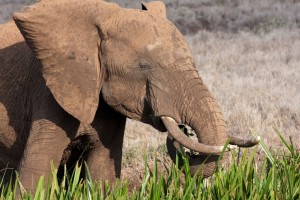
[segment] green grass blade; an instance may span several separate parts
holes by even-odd
[[[274,129],[276,133],[279,137],[280,139],[290,152],[294,158],[295,157],[296,157],[293,146],[289,144],[288,143],[283,137],[281,133],[275,128]]]

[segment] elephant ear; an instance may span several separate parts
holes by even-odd
[[[101,41],[101,37],[105,37],[105,23],[115,11],[112,11],[118,8],[115,4],[107,3],[103,1],[95,0],[78,1],[72,0],[44,0],[28,8],[22,13],[14,13],[13,18],[29,46],[33,51],[42,64],[42,70],[46,83],[56,100],[67,112],[81,121],[89,124],[93,121],[98,105],[99,99],[99,95],[103,81],[103,66],[101,66],[99,47]]]
[[[161,1],[153,1],[148,3],[142,2],[142,10],[146,10],[153,14],[154,15],[161,16],[165,18],[166,18],[166,9],[165,4]]]

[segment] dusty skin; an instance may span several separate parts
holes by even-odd
[[[231,144],[242,146],[248,142],[251,146],[256,144],[259,140],[241,140],[228,135],[222,114],[216,102],[198,74],[187,42],[174,25],[166,19],[165,6],[160,2],[144,3],[141,9],[124,9],[115,4],[97,0],[44,0],[13,15],[13,20],[0,26],[0,151],[0,169],[16,169],[19,173],[21,182],[27,191],[33,191],[37,179],[42,175],[48,176],[50,169],[50,160],[57,167],[66,163],[68,168],[73,165],[80,154],[88,164],[92,177],[96,180],[108,180],[112,183],[120,177],[123,140],[126,118],[130,118],[151,125],[161,131],[169,130],[168,149],[172,159],[179,142],[189,148],[196,149],[203,154],[190,160],[194,173],[205,159],[206,163],[202,168],[202,172],[205,177],[212,175],[216,159],[226,141],[231,138]],[[194,143],[179,130],[177,124],[187,124],[195,130],[199,143]],[[207,158],[210,153],[214,155]],[[6,171],[6,176],[11,174]],[[225,155],[223,161],[227,159]]]

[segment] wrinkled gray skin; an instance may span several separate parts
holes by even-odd
[[[123,139],[126,117],[152,125],[159,130],[164,131],[165,127],[162,123],[160,117],[168,115],[178,123],[190,125],[196,132],[200,143],[212,145],[224,145],[228,137],[222,115],[217,104],[198,74],[188,45],[184,38],[174,25],[166,19],[164,6],[160,3],[144,5],[144,10],[134,10],[121,8],[114,4],[96,0],[79,1],[73,0],[44,0],[21,13],[15,13],[12,21],[0,26],[0,169],[9,168],[17,169],[23,186],[29,191],[33,189],[39,176],[49,174],[51,160],[57,168],[62,163],[71,163],[78,158],[78,149],[87,146],[84,155],[93,178],[114,182],[120,176]],[[215,156],[204,166],[203,175],[210,176],[213,172]],[[191,161],[196,170],[206,157]],[[175,152],[174,147],[169,147],[170,152]]]

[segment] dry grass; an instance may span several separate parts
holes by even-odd
[[[274,132],[272,127],[277,127],[285,137],[291,136],[294,144],[300,147],[300,140],[299,136],[300,126],[300,50],[299,29],[294,30],[278,29],[266,34],[240,33],[236,34],[224,33],[214,33],[203,31],[194,36],[189,38],[195,57],[199,72],[219,102],[223,110],[229,129],[239,132],[244,135],[248,133],[250,128],[256,130],[263,136],[269,146],[275,146],[279,143],[274,140]]]
[[[9,19],[10,19],[11,13],[15,12],[16,11],[21,10],[22,7],[25,6],[29,5],[35,2],[37,0],[0,0],[0,23],[4,23],[5,22]]]
[[[275,28],[286,27],[299,27],[300,23],[300,13],[298,12],[300,8],[300,3],[294,3],[293,0],[247,0],[249,1],[241,0],[190,0],[184,1],[176,0],[178,1],[168,0],[167,3],[169,9],[170,17],[184,33],[194,33],[200,29],[204,29],[212,31],[216,31],[237,32],[241,30],[246,31],[260,32],[263,31],[270,31]]]
[[[241,30],[243,31],[262,32],[268,32],[276,28],[286,27],[293,28],[300,28],[300,4],[299,0],[233,0],[163,0],[167,7],[167,13],[168,17],[179,29],[183,34],[194,34],[200,29],[205,29],[211,31],[237,32]],[[29,5],[38,0],[0,0],[0,23],[5,22],[10,16],[12,12],[20,10],[22,6]],[[108,0],[106,1],[114,2],[123,7],[136,8],[141,8],[141,0]],[[142,0],[145,2],[148,2],[152,0]]]
[[[204,29],[212,31],[216,31],[237,32],[241,30],[245,31],[262,32],[269,32],[275,28],[286,27],[300,27],[300,2],[297,0],[163,0],[167,7],[167,13],[168,17],[180,30],[183,34],[194,34],[200,29]],[[117,3],[122,6],[134,8],[140,8],[140,0],[108,0]],[[152,0],[144,0],[146,3]]]

